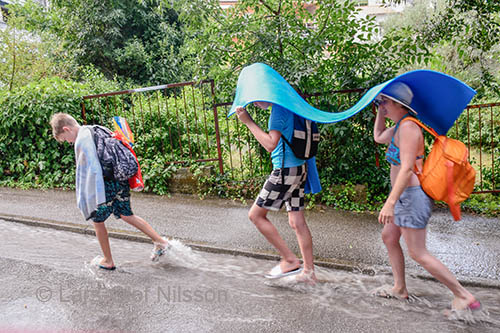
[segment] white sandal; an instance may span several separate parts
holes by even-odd
[[[266,278],[271,279],[276,279],[301,273],[302,271],[302,266],[287,272],[282,272],[280,264],[278,264],[267,274],[265,276]]]

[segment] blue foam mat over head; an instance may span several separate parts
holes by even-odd
[[[229,113],[228,117],[234,113],[237,106],[245,106],[256,101],[264,101],[279,105],[305,118],[321,123],[331,123],[344,120],[356,114],[368,106],[379,93],[383,93],[385,88],[396,82],[402,82],[406,84],[412,89],[414,97],[410,105],[418,113],[417,117],[424,123],[435,129],[438,134],[446,134],[470,101],[476,92],[466,84],[457,79],[445,74],[430,70],[417,70],[408,72],[375,86],[368,90],[354,106],[345,111],[332,113],[320,110],[307,103],[291,86],[281,75],[268,65],[261,63],[256,63],[246,67],[241,71],[237,85],[235,98]]]

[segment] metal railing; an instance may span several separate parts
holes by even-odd
[[[85,124],[100,124],[110,127],[112,116],[122,116],[126,118],[136,138],[136,144],[134,148],[138,156],[154,159],[161,155],[166,163],[184,164],[194,162],[217,162],[220,173],[223,173],[222,154],[219,133],[219,123],[217,109],[214,105],[214,83],[212,79],[198,82],[185,82],[93,95],[84,96],[82,103],[82,117]]]
[[[227,116],[232,102],[227,102],[214,105],[218,110],[218,114],[223,115],[220,125],[223,149],[224,162],[232,179],[237,180],[242,180],[251,179],[268,175],[272,168],[270,156],[247,129],[238,119],[235,115],[229,118]],[[326,93],[303,94],[302,97],[316,107],[326,111],[335,112],[342,110],[347,105],[352,105],[362,94],[366,90],[362,89],[352,89],[348,90],[339,90]],[[267,129],[267,123],[269,115],[264,112],[259,112],[250,104],[247,109],[252,116],[255,122],[263,129]]]
[[[477,172],[476,179],[476,190],[472,193],[500,193],[500,188],[498,181],[500,174],[500,103],[489,103],[485,104],[469,105],[456,122],[454,128],[449,131],[448,135],[460,140],[466,144],[469,150],[469,160]]]
[[[82,116],[84,123],[110,125],[110,118],[117,115],[126,117],[137,140],[135,149],[139,158],[159,159],[159,163],[169,164],[210,163],[217,165],[220,174],[226,173],[232,180],[245,180],[266,176],[272,169],[269,153],[265,151],[236,116],[227,117],[231,103],[215,103],[214,83],[212,79],[199,82],[186,82],[94,95],[84,96],[82,103]],[[477,172],[476,193],[499,193],[500,163],[500,140],[499,136],[500,122],[500,103],[469,105],[447,135],[461,140],[468,146],[470,153],[470,161]],[[306,100],[319,109],[334,112],[341,111],[354,104],[366,90],[364,88],[303,95]],[[261,128],[267,128],[268,114],[257,111],[250,105],[247,109]]]

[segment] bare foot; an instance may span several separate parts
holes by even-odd
[[[466,309],[477,310],[481,306],[479,302],[471,295],[470,297],[466,298],[461,298],[455,297],[452,302],[451,307],[452,311],[461,311]]]
[[[380,297],[387,298],[391,298],[401,300],[408,300],[408,293],[406,289],[400,290],[394,287],[384,286],[381,287],[376,289],[371,293],[374,295]]]
[[[99,266],[102,268],[107,269],[113,269],[115,266],[113,261],[112,260],[108,260],[105,258],[104,258],[99,262]]]
[[[302,273],[298,274],[295,278],[297,282],[305,283],[309,285],[314,286],[318,281],[318,280],[315,275],[314,271],[303,271]]]
[[[290,262],[283,260],[280,261],[280,267],[282,272],[286,272],[293,271],[299,268],[300,268],[300,262],[297,258],[295,261],[291,262]]]

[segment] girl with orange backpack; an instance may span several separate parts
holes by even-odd
[[[452,310],[478,310],[481,306],[480,302],[465,288],[459,282],[446,266],[426,249],[426,227],[432,212],[433,201],[423,190],[414,169],[414,165],[421,170],[423,163],[424,143],[422,130],[415,122],[402,120],[417,113],[410,107],[413,97],[413,93],[409,86],[402,82],[394,82],[386,87],[376,98],[374,102],[378,109],[374,127],[374,138],[376,142],[389,145],[386,155],[386,160],[391,164],[390,175],[392,189],[378,217],[379,223],[383,224],[382,239],[387,248],[393,274],[394,284],[393,289],[381,292],[380,296],[408,299],[408,292],[405,279],[405,271],[404,256],[400,243],[401,235],[405,240],[410,256],[440,282],[450,289],[454,296],[451,306]],[[391,119],[397,125],[387,128],[386,126],[385,118]]]

